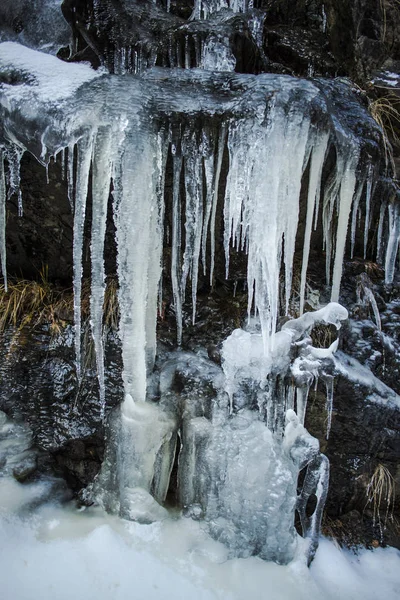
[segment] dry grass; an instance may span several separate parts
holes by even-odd
[[[387,523],[388,519],[393,520],[393,513],[395,501],[395,481],[389,470],[381,464],[378,464],[369,481],[366,491],[367,500],[365,508],[372,507],[374,525],[378,525],[382,536]]]
[[[49,324],[51,334],[58,334],[69,323],[73,322],[73,289],[61,289],[56,287],[47,280],[46,272],[42,271],[39,282],[22,279],[9,280],[7,292],[4,285],[0,283],[0,335],[9,325],[20,330],[26,326],[35,327],[44,324]],[[115,279],[109,278],[106,288],[104,304],[104,326],[115,330],[118,325],[119,315],[117,295],[117,283]],[[87,319],[89,315],[90,284],[86,280],[82,287],[82,319]]]
[[[369,107],[370,113],[381,129],[383,133],[383,140],[386,165],[391,167],[395,177],[397,176],[393,153],[393,146],[400,148],[400,98],[392,92],[389,92],[369,102]]]

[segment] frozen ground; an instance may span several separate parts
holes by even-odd
[[[299,559],[284,567],[255,558],[227,560],[224,547],[208,538],[197,523],[189,519],[177,518],[150,525],[141,525],[109,516],[96,509],[87,509],[81,512],[49,503],[35,509],[33,500],[46,494],[46,484],[23,486],[8,478],[1,478],[0,483],[0,575],[2,600],[81,600],[207,600],[212,599],[253,600],[258,599],[275,600],[395,600],[400,598],[400,553],[393,549],[362,550],[358,556],[338,548],[330,541],[323,538],[310,571]]]

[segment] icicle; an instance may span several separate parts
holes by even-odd
[[[389,203],[389,239],[387,244],[385,266],[385,283],[389,284],[393,283],[397,253],[400,239],[400,204],[395,204]]]
[[[153,185],[156,191],[156,205],[152,207],[150,217],[151,221],[150,225],[150,229],[154,234],[149,246],[147,288],[146,317],[146,354],[147,368],[149,372],[153,369],[156,352],[156,336],[158,292],[162,293],[161,282],[162,284],[162,258],[164,223],[164,212],[165,208],[164,201],[165,172],[166,166],[168,145],[166,132],[162,129],[157,136],[156,158],[153,176]]]
[[[103,419],[105,410],[104,354],[102,328],[105,287],[104,256],[104,244],[106,228],[108,199],[110,192],[110,186],[112,162],[111,151],[111,128],[102,128],[98,130],[94,146],[93,157],[92,197],[93,195],[92,210],[91,253],[91,263],[92,271],[90,308],[92,335],[94,341],[99,389],[101,415]]]
[[[316,209],[316,201],[320,194],[322,171],[326,153],[329,137],[329,133],[323,133],[318,138],[312,152],[309,177],[307,205],[307,212],[303,246],[303,254],[301,278],[300,291],[300,315],[303,315],[306,278],[310,249],[311,234],[314,212]]]
[[[18,216],[23,217],[23,206],[22,193],[20,187],[20,163],[25,150],[13,143],[6,146],[6,157],[8,164],[8,193],[7,197],[9,200],[13,194],[17,195]]]
[[[190,57],[189,40],[187,35],[185,35],[185,69],[190,69],[191,64]]]
[[[327,17],[324,4],[322,6],[322,32],[325,33],[326,33],[327,25]]]
[[[191,272],[192,292],[192,319],[194,324],[196,310],[197,288],[199,258],[200,254],[202,233],[203,215],[203,171],[202,158],[198,150],[196,141],[195,134],[189,133],[182,140],[182,147],[185,159],[185,165],[184,174],[186,197],[185,228],[185,245],[181,286],[183,296],[184,295],[188,276]]]
[[[21,189],[19,189],[18,192],[18,217],[23,217],[23,202]]]
[[[62,148],[61,151],[61,175],[63,182],[65,179],[65,148]]]
[[[299,419],[300,423],[304,426],[307,407],[307,403],[309,392],[310,386],[305,387],[296,387],[296,404],[297,408],[296,413]]]
[[[3,149],[0,148],[0,251],[2,274],[4,282],[4,288],[7,293],[8,289],[7,276],[6,261],[6,187],[5,183],[4,160],[4,156]]]
[[[370,224],[370,210],[372,190],[373,180],[373,172],[372,165],[369,165],[368,170],[368,175],[366,187],[366,210],[364,228],[364,253],[363,258],[366,259],[367,246],[368,240],[368,236]]]
[[[198,35],[194,35],[193,37],[194,41],[195,49],[196,65],[194,65],[198,68],[200,67],[203,55],[203,50],[204,42],[202,38],[200,39]]]
[[[180,276],[181,230],[181,211],[180,188],[180,184],[182,165],[182,157],[177,155],[173,151],[173,197],[172,220],[172,247],[171,270],[171,276],[177,328],[177,343],[181,346],[182,336],[182,296]]]
[[[358,303],[363,304],[365,303],[365,299],[371,306],[373,311],[376,324],[379,330],[381,331],[381,320],[379,311],[377,303],[373,292],[371,288],[372,284],[370,280],[366,274],[362,273],[358,278],[358,282],[356,290]],[[362,295],[364,297],[362,300]]]
[[[360,201],[364,187],[364,181],[360,181],[357,192],[354,197],[352,213],[351,228],[351,258],[353,258],[354,254],[355,239],[357,226],[357,218],[359,207]]]
[[[203,273],[206,277],[206,262],[207,244],[208,230],[213,204],[215,193],[214,187],[215,183],[214,154],[215,156],[215,140],[210,139],[210,134],[203,133],[205,138],[204,143],[205,147],[204,166],[206,185],[206,193],[205,210],[202,237],[202,255]]]
[[[217,164],[215,171],[214,193],[211,217],[210,235],[211,239],[211,253],[210,276],[210,285],[213,286],[213,279],[215,264],[215,227],[218,197],[219,186],[223,157],[226,141],[228,130],[227,124],[222,124],[218,144]]]
[[[155,158],[157,154],[154,139],[138,119],[132,123],[130,130],[123,131],[124,138],[120,145],[120,154],[114,180],[114,215],[118,253],[117,265],[119,285],[118,296],[120,311],[119,335],[121,340],[123,364],[123,377],[126,399],[122,407],[122,414],[129,418],[130,404],[129,397],[135,402],[145,402],[146,394],[147,369],[146,362],[146,344],[148,337],[146,333],[146,325],[151,319],[147,308],[149,268],[152,268],[154,256],[151,252],[151,245],[163,243],[158,238],[161,232],[157,228],[157,219],[151,217],[153,212],[158,210],[157,184]],[[157,301],[151,305],[155,313],[151,321],[156,322]]]
[[[294,162],[287,160],[283,161],[284,169],[282,181],[286,181],[286,186],[280,186],[283,192],[283,196],[280,203],[285,219],[283,234],[284,244],[285,286],[285,300],[286,304],[285,311],[288,315],[292,285],[293,261],[295,249],[295,242],[298,225],[299,211],[299,201],[303,166],[310,123],[307,117],[302,114],[298,109],[289,115],[287,124],[286,139],[286,147],[283,152],[288,153],[292,152],[296,159]]]
[[[353,148],[350,157],[347,162],[345,172],[340,186],[339,203],[339,211],[336,238],[336,243],[334,264],[332,280],[331,302],[337,302],[339,298],[340,286],[343,266],[343,262],[347,233],[349,217],[356,184],[356,169],[358,162],[359,156],[357,148]]]
[[[289,385],[286,392],[285,405],[285,414],[287,410],[294,410],[294,405],[296,393],[296,389],[294,385]]]
[[[334,389],[333,385],[334,379],[332,376],[325,375],[324,377],[326,388],[326,400],[327,420],[326,439],[330,439],[329,438],[331,427],[332,418],[333,404],[333,395]]]
[[[380,207],[380,212],[378,228],[377,233],[377,248],[376,252],[377,260],[376,258],[378,264],[381,264],[383,259],[382,256],[383,252],[382,239],[383,231],[383,227],[387,206],[387,202],[383,201]]]
[[[76,191],[73,233],[73,278],[74,300],[74,318],[75,340],[76,364],[76,373],[79,382],[81,379],[81,297],[83,264],[82,266],[84,228],[89,175],[91,161],[93,137],[89,134],[78,141],[77,146],[78,151],[77,162]]]
[[[75,144],[73,143],[68,145],[68,151],[67,174],[67,181],[68,199],[70,204],[72,215],[74,212],[75,195],[74,182],[74,156]]]

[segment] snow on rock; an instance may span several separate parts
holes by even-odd
[[[363,365],[356,359],[348,355],[341,351],[335,354],[334,360],[337,371],[352,382],[364,387],[369,391],[367,399],[372,402],[377,402],[383,405],[400,408],[400,396],[373,374],[371,370]]]
[[[39,102],[58,102],[74,95],[80,86],[102,75],[106,72],[100,69],[96,71],[87,64],[69,63],[59,60],[50,55],[27,48],[15,42],[2,42],[0,46],[0,70],[5,75],[9,74],[12,82],[8,85],[3,83],[2,96],[9,97],[22,100],[33,93]]]

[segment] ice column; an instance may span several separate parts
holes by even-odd
[[[159,213],[157,186],[157,170],[154,157],[158,155],[154,138],[138,121],[123,133],[124,139],[119,148],[118,164],[115,171],[114,186],[114,215],[116,226],[116,236],[118,251],[118,267],[120,319],[119,333],[122,345],[123,367],[123,378],[126,394],[130,395],[134,401],[144,401],[146,396],[146,354],[147,340],[153,337],[153,331],[146,331],[146,325],[155,328],[157,303],[149,299],[149,273],[151,273],[151,288],[160,273],[159,252],[154,250],[154,244],[159,247],[162,228],[158,221]]]

